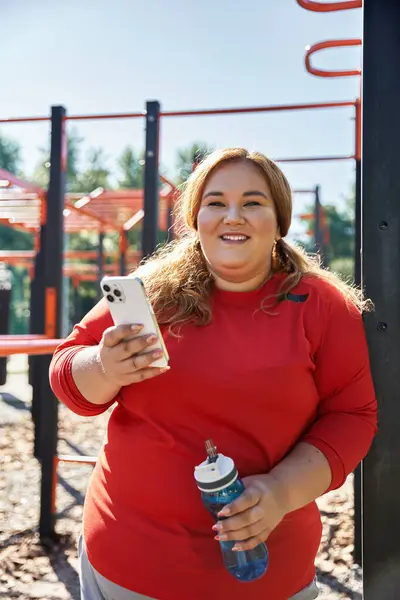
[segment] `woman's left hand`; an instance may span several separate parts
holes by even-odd
[[[243,478],[243,482],[246,488],[242,495],[221,510],[218,516],[224,518],[212,527],[217,533],[216,539],[222,541],[237,541],[234,547],[235,550],[249,550],[264,542],[286,514],[284,503],[279,494],[276,480],[267,474]]]

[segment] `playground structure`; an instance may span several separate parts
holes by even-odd
[[[146,122],[145,182],[144,186],[142,248],[143,256],[150,254],[156,246],[159,213],[158,176],[158,141],[160,120],[170,117],[292,110],[304,110],[352,106],[355,114],[355,153],[350,157],[315,157],[284,160],[295,161],[354,159],[356,175],[356,282],[363,282],[366,293],[375,302],[375,312],[364,319],[370,350],[372,368],[380,406],[380,431],[363,466],[363,567],[365,600],[396,600],[400,586],[400,561],[398,543],[399,524],[396,492],[400,478],[400,442],[396,427],[399,415],[396,391],[400,383],[398,369],[400,362],[399,331],[400,313],[400,260],[398,244],[400,229],[398,198],[400,190],[397,175],[397,157],[394,151],[400,132],[397,106],[400,96],[399,82],[393,75],[400,57],[400,41],[396,26],[400,16],[400,9],[394,0],[364,0],[364,53],[363,96],[354,101],[268,107],[188,111],[161,112],[159,102],[148,102],[146,112],[118,115],[92,115],[68,117],[62,107],[52,107],[52,123],[50,183],[46,199],[46,219],[41,223],[39,251],[35,260],[43,275],[43,286],[34,292],[41,298],[41,331],[29,337],[18,338],[0,337],[0,355],[19,353],[37,355],[38,362],[33,386],[40,400],[38,446],[42,471],[40,529],[42,538],[54,534],[54,509],[55,463],[72,457],[57,456],[57,403],[47,383],[49,356],[61,337],[61,304],[63,247],[62,243],[65,194],[64,125],[67,119],[144,118]],[[361,7],[361,2],[353,1],[330,4],[296,0],[304,8],[321,12]],[[0,122],[25,122],[50,119],[46,117],[0,120]],[[319,49],[338,46],[325,43]],[[338,76],[360,74],[348,71]],[[385,45],[381,44],[383,30],[385,34]],[[308,51],[308,60],[313,52],[311,47]],[[361,105],[363,109],[363,120],[361,124]]]
[[[94,253],[90,251],[66,251],[64,255],[64,270],[69,277],[74,269],[80,268],[78,263],[72,265],[67,261],[96,259],[99,272],[98,279],[101,279],[105,258],[113,258],[114,264],[108,266],[109,269],[123,273],[138,262],[139,253],[128,254],[127,233],[143,221],[143,190],[113,190],[107,191],[100,188],[88,194],[65,193],[64,230],[65,234],[78,233],[84,230],[95,231],[98,235],[98,251]],[[45,222],[46,198],[46,191],[34,184],[22,180],[0,168],[0,223],[21,230],[32,233],[34,237],[34,252],[0,251],[0,260],[10,265],[15,264],[26,267],[32,275],[33,261],[40,248],[40,227]],[[159,176],[163,186],[159,193],[160,199],[159,230],[172,232],[172,211],[174,202],[179,195],[177,188],[162,176]],[[119,265],[115,263],[116,256],[104,253],[104,235],[111,232],[117,234],[119,241]],[[76,275],[84,279],[86,269],[82,268]],[[88,269],[89,280],[93,270]]]

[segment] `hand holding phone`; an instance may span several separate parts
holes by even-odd
[[[151,378],[167,371],[170,367],[154,367],[154,363],[162,357],[162,349],[148,350],[154,344],[154,340],[149,336],[140,335],[143,328],[139,325],[119,325],[111,327],[105,331],[99,346],[99,363],[108,383],[112,383],[116,389]]]
[[[102,292],[106,299],[111,315],[116,326],[129,326],[137,324],[142,326],[140,330],[124,330],[128,335],[126,339],[126,346],[135,340],[138,336],[148,339],[150,335],[154,336],[153,341],[137,355],[139,357],[144,351],[151,352],[157,349],[161,350],[161,356],[151,364],[151,367],[164,368],[168,366],[169,358],[167,350],[151,305],[146,295],[142,281],[137,277],[121,276],[119,277],[104,277],[101,282],[101,286]],[[130,350],[137,350],[137,344],[133,344]]]

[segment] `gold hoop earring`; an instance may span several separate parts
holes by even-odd
[[[271,267],[273,271],[274,271],[278,270],[280,261],[279,258],[277,246],[277,240],[275,240],[272,249],[272,258]]]

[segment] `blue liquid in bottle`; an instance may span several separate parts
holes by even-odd
[[[202,464],[195,468],[195,477],[197,485],[201,491],[201,497],[204,505],[216,521],[224,519],[217,516],[224,506],[230,503],[242,494],[244,490],[244,486],[238,475],[237,471],[232,459],[221,454],[217,454],[216,449],[212,441],[208,439],[206,446],[208,457]],[[229,573],[238,580],[244,582],[254,581],[264,575],[268,566],[268,552],[264,542],[252,550],[240,551],[233,551],[236,541],[219,541],[224,564]]]

